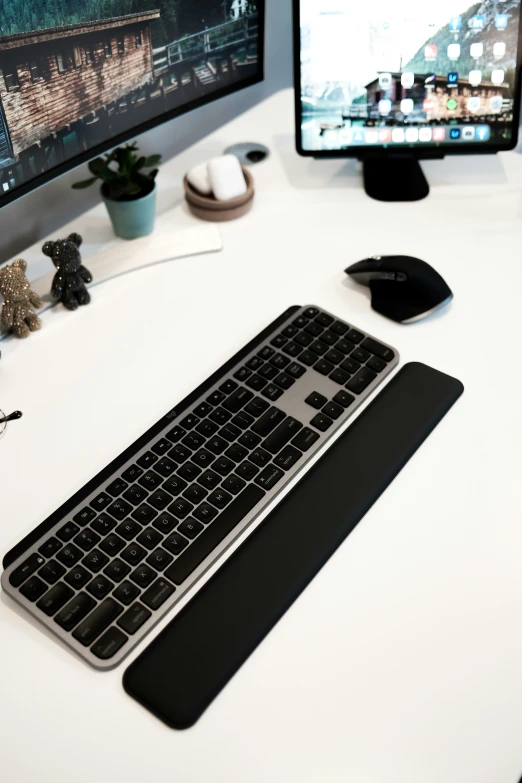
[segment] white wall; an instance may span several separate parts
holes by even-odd
[[[147,154],[159,152],[168,159],[278,90],[288,86],[292,83],[291,0],[266,0],[266,52],[265,81],[178,118],[144,134],[139,139],[141,149]],[[92,206],[100,198],[96,188],[84,191],[71,191],[71,184],[78,179],[78,171],[74,170],[0,210],[0,263],[20,252],[25,248]]]

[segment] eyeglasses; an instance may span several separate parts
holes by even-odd
[[[20,419],[23,415],[21,411],[16,411],[6,416],[0,408],[0,436],[3,434],[7,426],[7,423],[14,420]]]

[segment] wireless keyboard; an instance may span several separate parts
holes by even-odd
[[[400,360],[396,350],[315,306],[289,309],[19,544],[4,559],[3,590],[96,669],[114,668],[207,570],[386,377]]]

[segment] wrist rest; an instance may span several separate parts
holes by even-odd
[[[464,388],[459,381],[422,364],[410,363],[403,368],[355,421],[319,459],[294,488],[124,673],[123,684],[126,692],[172,728],[183,729],[192,726],[242,664],[282,616],[365,514],[461,395]],[[326,514],[322,501],[326,496],[328,501]]]

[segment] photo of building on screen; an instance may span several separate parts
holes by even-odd
[[[6,12],[0,9],[0,194],[93,147],[133,127],[256,74],[259,60],[258,45],[259,31],[256,5],[245,0],[205,0],[204,7],[209,10],[202,30],[180,36],[180,23],[163,23],[162,13],[184,5],[188,7],[193,0],[165,0],[156,4],[144,0],[132,6],[149,6],[141,12],[19,31],[3,35],[2,15]],[[114,8],[124,7],[123,0],[111,0]]]

